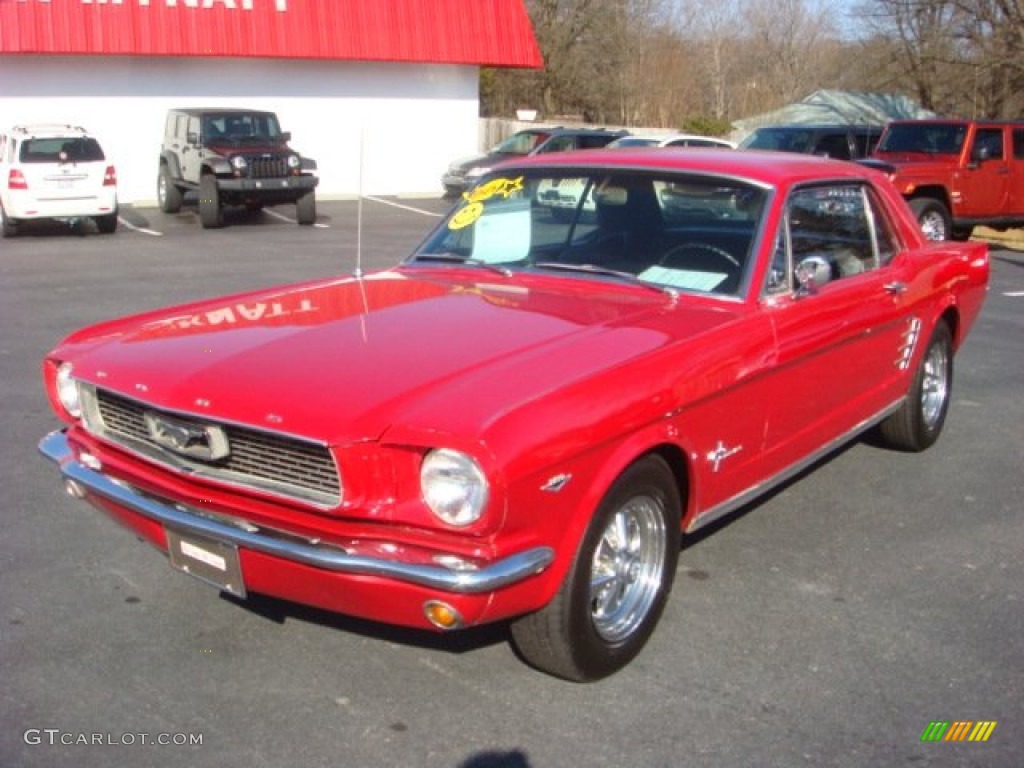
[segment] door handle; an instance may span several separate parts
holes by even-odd
[[[891,281],[883,285],[883,289],[888,293],[895,296],[904,294],[907,290],[907,284],[901,281]]]

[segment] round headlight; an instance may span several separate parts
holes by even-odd
[[[287,160],[287,164],[289,168],[294,169],[298,168],[301,164],[301,160],[299,156],[295,155],[289,155]]]
[[[72,365],[66,361],[58,367],[56,378],[56,392],[61,405],[72,417],[77,418],[81,417],[81,407],[77,382],[72,376]]]
[[[487,480],[479,465],[469,456],[458,451],[447,449],[436,449],[427,454],[421,466],[420,476],[423,499],[433,513],[445,523],[456,526],[468,525],[479,519],[486,505],[489,493]]]
[[[247,162],[245,157],[240,155],[236,155],[231,160],[231,165],[237,170],[244,170],[247,166]]]

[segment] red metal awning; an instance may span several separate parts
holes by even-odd
[[[314,59],[458,64],[536,68],[543,64],[523,0],[0,0],[0,54],[70,54]]]

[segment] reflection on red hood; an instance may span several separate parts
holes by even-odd
[[[644,289],[605,285],[588,280],[495,277],[494,282],[479,282],[480,270],[400,269],[360,279],[332,280],[211,301],[112,322],[81,331],[65,341],[53,356],[71,361],[79,378],[159,406],[336,442],[376,439],[392,424],[429,420],[433,428],[478,432],[491,419],[562,386],[664,345],[669,337],[662,328],[668,298]],[[674,326],[697,331],[723,322],[730,314],[704,305],[689,310],[673,309]]]

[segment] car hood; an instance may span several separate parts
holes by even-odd
[[[231,155],[241,153],[247,154],[258,153],[278,153],[291,151],[287,143],[283,142],[248,140],[219,140],[206,143],[206,148],[220,155]]]
[[[484,167],[489,168],[501,163],[509,160],[520,159],[526,155],[520,155],[508,153],[491,153],[472,156],[458,159],[451,164],[450,168],[458,171],[464,173],[474,168]]]
[[[438,268],[388,271],[360,279],[333,280],[209,301],[89,327],[68,338],[51,357],[72,362],[76,377],[155,406],[300,435],[335,444],[380,438],[391,426],[476,435],[514,409],[668,344],[673,335],[695,333],[726,321],[731,312],[700,302],[688,309],[647,288],[606,284],[596,280],[522,276],[482,279],[482,270]],[[666,330],[670,314],[673,334]]]
[[[924,153],[888,152],[880,153],[876,152],[870,157],[859,161],[864,165],[886,172],[891,173],[901,168],[908,167],[924,171],[933,169],[947,171],[957,162],[955,156],[949,155],[937,155]]]

